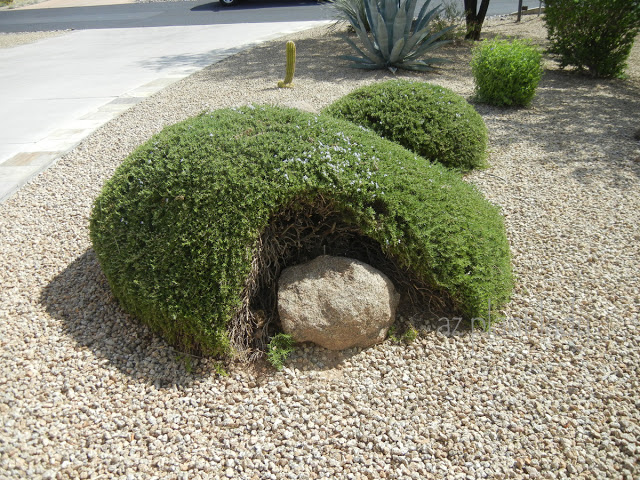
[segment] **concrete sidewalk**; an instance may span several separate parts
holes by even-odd
[[[76,31],[30,44],[0,50],[0,103],[2,110],[0,117],[0,203],[35,175],[42,171],[95,130],[136,103],[176,81],[249,46],[321,24],[326,22],[291,22],[285,23],[244,24],[95,30]]]

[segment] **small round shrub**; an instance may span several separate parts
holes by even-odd
[[[277,370],[282,370],[284,366],[284,363],[295,349],[295,343],[291,335],[282,333],[279,333],[273,337],[269,343],[267,351],[267,359],[272,366]]]
[[[505,40],[496,39],[483,42],[474,48],[471,66],[475,82],[476,96],[479,101],[498,106],[527,106],[533,98],[543,71],[541,64],[541,53],[537,48],[524,41],[516,40],[509,42]]]
[[[90,220],[90,233],[93,246],[110,286],[123,308],[158,332],[180,351],[201,354],[231,354],[256,347],[257,338],[268,339],[266,323],[277,321],[277,280],[280,270],[298,259],[291,251],[312,244],[320,254],[347,254],[340,242],[331,243],[333,238],[357,240],[369,250],[377,248],[414,277],[449,298],[454,309],[467,318],[486,317],[508,301],[512,285],[509,248],[500,212],[458,174],[436,164],[430,164],[405,149],[347,121],[277,107],[253,106],[206,113],[167,128],[132,153],[119,167],[95,201]]]
[[[587,73],[596,77],[621,77],[626,67],[626,61],[631,51],[634,41],[640,30],[640,1],[636,0],[545,0],[544,19],[551,45],[548,51],[559,56],[560,67],[575,66],[578,71]]]
[[[460,96],[446,88],[422,82],[392,80],[374,84],[360,88],[341,98],[325,109],[325,113],[335,117],[345,119],[364,127],[370,128],[381,136],[397,143],[427,159],[461,171],[467,171],[485,166],[488,136],[486,127],[481,117],[469,103]]]

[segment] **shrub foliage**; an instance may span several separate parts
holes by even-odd
[[[466,33],[464,25],[463,25],[465,17],[464,12],[458,1],[453,0],[443,0],[441,2],[442,10],[438,12],[432,21],[432,32],[438,32],[447,29],[440,39],[444,40],[457,40],[463,38]]]
[[[561,69],[567,66],[575,66],[579,71],[583,71],[597,77],[617,77],[622,75],[635,38],[640,30],[640,2],[636,0],[545,0],[545,12],[544,17],[551,46],[549,51],[559,56]]]
[[[541,62],[542,55],[538,49],[525,41],[516,40],[510,41],[495,39],[491,41],[486,41],[474,48],[472,62],[472,70],[475,82],[476,96],[480,101],[498,106],[525,106],[529,104],[535,95],[536,89],[543,73]]]
[[[277,370],[282,370],[287,359],[295,349],[295,343],[291,335],[279,333],[273,337],[269,343],[267,351],[267,359],[272,366]]]
[[[429,163],[393,143],[345,121],[278,107],[252,106],[203,114],[165,129],[136,150],[122,163],[96,200],[90,220],[91,239],[105,275],[121,305],[182,351],[204,354],[226,354],[250,350],[258,337],[267,340],[265,323],[275,319],[273,298],[280,269],[297,260],[289,250],[310,244],[308,238],[316,238],[315,246],[339,255],[340,241],[332,244],[332,238],[358,238],[367,250],[376,246],[383,255],[449,299],[454,308],[465,317],[487,317],[489,309],[495,311],[508,300],[512,286],[509,248],[500,211],[456,173]]]
[[[484,166],[485,162],[488,135],[486,127],[481,117],[469,103],[460,96],[446,88],[422,82],[416,82],[392,80],[387,82],[381,82],[360,88],[331,104],[324,112],[338,118],[342,118],[371,129],[383,137],[393,141],[429,160],[438,162],[448,167],[465,171]]]

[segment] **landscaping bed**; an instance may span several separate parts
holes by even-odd
[[[420,333],[411,344],[389,341],[369,349],[332,352],[306,345],[294,353],[281,372],[240,363],[225,365],[228,376],[217,375],[218,361],[181,355],[118,307],[91,247],[88,230],[89,213],[102,187],[129,153],[163,128],[206,110],[269,103],[317,112],[359,86],[394,78],[390,73],[351,70],[335,56],[348,50],[339,33],[322,28],[293,35],[297,48],[295,89],[275,88],[284,73],[284,40],[268,43],[220,62],[141,102],[99,130],[0,206],[0,476],[11,478],[199,478],[321,478],[475,478],[637,478],[640,429],[640,291],[637,285],[640,236],[640,143],[634,139],[640,108],[640,44],[631,53],[627,80],[596,80],[559,71],[555,62],[545,59],[545,72],[531,105],[525,109],[504,109],[474,103],[489,131],[488,169],[473,172],[464,177],[503,211],[516,282],[513,298],[501,312],[506,318],[489,332],[470,331],[452,318],[433,322],[419,316],[400,319],[400,325],[412,323]],[[447,45],[441,53],[454,61],[436,74],[399,73],[398,78],[429,81],[471,100],[473,89],[468,45]],[[544,45],[544,30],[538,18],[525,18],[520,26],[508,19],[492,19],[482,34],[526,36]]]

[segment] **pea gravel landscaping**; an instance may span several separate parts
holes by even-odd
[[[275,88],[284,71],[284,43],[289,38],[256,47],[204,70],[139,103],[102,128],[0,206],[0,478],[5,479],[144,479],[291,479],[570,478],[632,479],[640,477],[640,292],[639,287],[640,143],[632,137],[640,126],[640,52],[638,42],[631,56],[628,80],[599,81],[562,72],[551,59],[530,108],[507,110],[475,104],[489,128],[491,168],[466,176],[503,210],[517,278],[516,293],[504,312],[506,320],[488,333],[474,332],[447,322],[432,323],[419,316],[412,318],[421,335],[409,345],[388,341],[372,348],[335,353],[307,345],[297,351],[280,373],[262,365],[227,364],[228,376],[218,376],[214,359],[187,361],[117,307],[88,240],[88,219],[93,200],[119,163],[137,146],[164,127],[205,110],[256,102],[279,104],[317,111],[358,86],[391,78],[389,73],[352,70],[335,57],[349,49],[338,33],[324,27],[295,35],[298,55],[294,90]],[[455,62],[437,74],[399,74],[401,78],[421,79],[449,88],[468,99],[473,93],[469,46],[453,45],[442,51]],[[526,17],[520,26],[507,19],[491,19],[484,35],[527,35],[544,44],[542,21]]]
[[[36,42],[43,39],[64,35],[70,31],[60,30],[59,31],[41,32],[30,32],[8,33],[0,33],[0,48],[10,48],[21,45]]]

